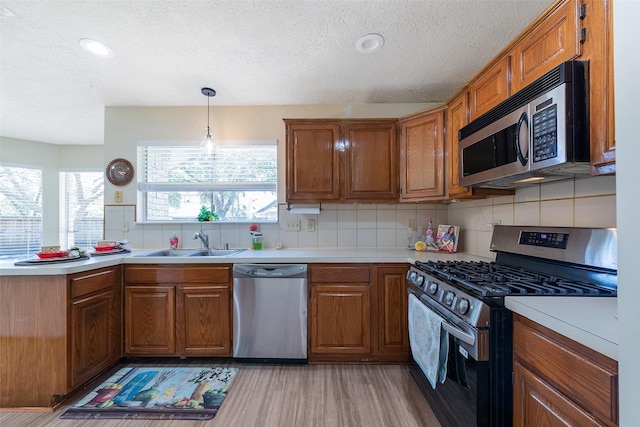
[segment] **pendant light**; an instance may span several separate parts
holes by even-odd
[[[209,88],[205,87],[201,89],[201,93],[207,97],[207,121],[206,134],[200,144],[201,148],[206,150],[209,155],[213,154],[214,148],[214,140],[210,132],[209,115],[209,101],[210,97],[216,96],[216,90]]]

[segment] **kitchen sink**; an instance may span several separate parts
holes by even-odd
[[[206,256],[219,257],[228,256],[236,254],[246,250],[247,249],[212,249],[208,250],[190,249],[167,249],[163,250],[151,252],[139,255],[141,257],[208,257]]]
[[[212,256],[217,257],[224,256],[228,256],[233,255],[244,251],[247,249],[212,249],[208,250],[203,250],[195,252],[187,256]]]

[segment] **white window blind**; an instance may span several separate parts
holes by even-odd
[[[64,249],[76,246],[83,248],[89,248],[95,245],[97,241],[102,239],[104,234],[104,208],[103,204],[104,196],[104,176],[102,171],[60,171],[59,176],[60,189],[59,242]]]
[[[146,221],[194,221],[203,205],[217,214],[220,221],[277,221],[277,145],[274,141],[236,141],[218,142],[213,154],[209,155],[197,145],[171,145],[159,142],[141,143],[138,148],[138,189],[143,193]]]
[[[0,259],[23,257],[28,258],[40,250],[42,243],[42,170],[33,168],[4,165],[0,165]]]

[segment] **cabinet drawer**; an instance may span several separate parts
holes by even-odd
[[[120,267],[115,267],[74,274],[68,276],[71,292],[71,297],[72,299],[97,292],[106,289],[110,289],[120,281]]]
[[[514,351],[516,361],[548,383],[579,405],[605,421],[617,422],[618,414],[618,385],[617,362],[542,326],[516,315],[514,326]]]
[[[310,266],[310,279],[311,283],[370,283],[370,268],[368,265],[364,266],[348,265],[341,265],[337,266]]]
[[[205,265],[191,264],[187,265],[173,265],[175,266],[148,265],[126,266],[124,276],[125,283],[129,284],[134,283],[205,283],[209,284],[214,283],[230,283],[231,275],[231,266],[227,264],[213,267]]]

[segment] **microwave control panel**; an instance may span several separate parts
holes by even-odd
[[[532,150],[532,155],[533,163],[557,157],[558,153],[557,118],[557,105],[553,104],[548,108],[546,108],[533,115],[532,126],[533,139]]]

